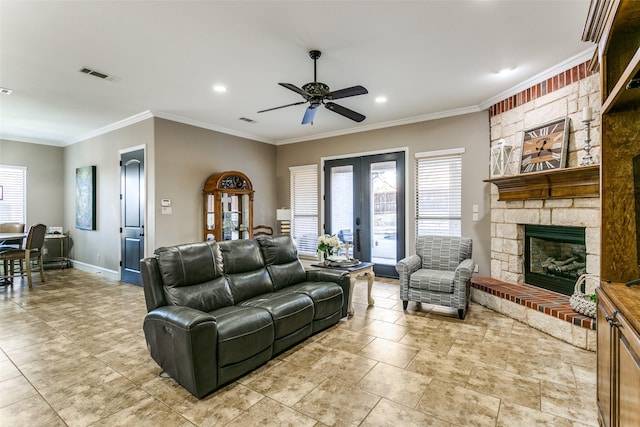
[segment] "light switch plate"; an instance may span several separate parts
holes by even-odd
[[[172,207],[162,207],[161,213],[164,215],[172,214]]]
[[[169,199],[161,199],[161,206],[166,207],[172,206],[171,205],[171,200]]]
[[[474,203],[472,210],[473,213],[478,213],[479,211],[479,206],[475,204]]]
[[[479,214],[477,213],[473,213],[473,221],[477,222],[479,219]]]

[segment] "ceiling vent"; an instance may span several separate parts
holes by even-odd
[[[101,79],[110,81],[114,81],[119,80],[115,77],[111,76],[107,74],[87,67],[84,67],[78,70],[78,71],[82,73],[90,75]]]
[[[258,122],[254,120],[246,117],[240,117],[239,120],[249,123],[256,123]]]
[[[1,87],[0,88],[0,94],[4,94],[9,95],[12,93],[12,90],[7,88]]]

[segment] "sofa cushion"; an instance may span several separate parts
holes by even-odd
[[[258,244],[255,240],[234,240],[230,241],[219,242],[219,246],[222,253],[224,265],[224,272],[227,277],[235,303],[240,302],[265,293],[269,293],[273,292],[273,285],[266,269],[262,254]]]
[[[209,312],[216,320],[218,336],[218,366],[221,367],[241,362],[250,358],[272,346],[274,339],[274,326],[270,313],[263,309],[248,307],[231,306]]]
[[[429,291],[447,293],[453,293],[454,288],[455,272],[453,271],[447,271],[423,269],[419,269],[410,276],[409,287]]]
[[[155,251],[166,300],[169,305],[186,306],[207,312],[219,308],[233,305],[234,303],[230,288],[223,274],[222,255],[218,246],[215,242],[202,242],[161,248]]]
[[[264,259],[265,263],[275,290],[281,289],[306,280],[306,274],[302,265],[297,256],[297,249],[294,239],[289,235],[280,235],[278,236],[263,236],[256,238],[260,246]]]
[[[342,311],[343,301],[343,292],[341,287],[337,284],[329,282],[313,282],[307,281],[286,288],[279,291],[279,293],[301,293],[306,295],[312,299],[314,304],[314,320],[320,320]]]
[[[314,303],[310,297],[301,293],[269,293],[244,301],[239,304],[243,307],[252,307],[265,309],[270,313],[274,324],[275,340],[286,336],[306,326],[310,325],[314,318]]]

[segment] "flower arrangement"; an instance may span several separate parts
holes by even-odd
[[[336,235],[325,234],[318,237],[318,243],[317,252],[323,253],[325,258],[326,259],[334,254],[339,249],[340,245],[340,241]]]

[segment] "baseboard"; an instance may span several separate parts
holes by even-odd
[[[117,281],[121,278],[118,271],[111,270],[89,264],[78,261],[72,259],[71,263],[74,268],[78,268],[80,270],[95,274],[101,275],[106,278]]]

